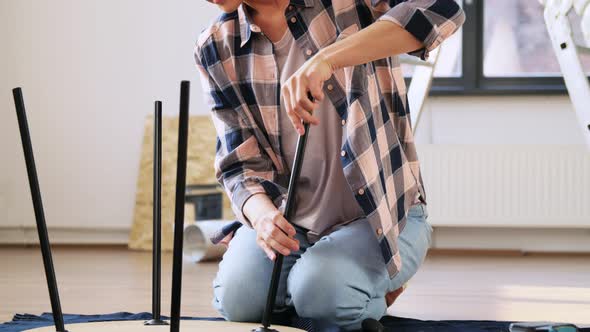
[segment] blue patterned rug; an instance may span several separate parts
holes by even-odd
[[[511,322],[483,321],[428,321],[388,316],[381,319],[381,323],[385,326],[385,331],[396,332],[509,332],[508,327]],[[0,324],[0,332],[17,332],[47,326],[53,325],[53,319],[51,313],[46,313],[39,316],[28,314],[16,314],[11,322]],[[152,314],[145,312],[136,314],[124,312],[118,313],[99,315],[76,315],[70,314],[64,315],[64,320],[66,324],[70,324],[90,322],[107,321],[138,320],[149,320]],[[305,329],[311,332],[339,332],[338,328],[327,326],[322,326],[322,324],[307,319],[295,318],[287,322],[283,321],[279,323]],[[214,321],[224,320],[220,318],[191,317],[183,317],[182,320],[203,320]],[[590,332],[589,328],[579,330],[585,332]]]

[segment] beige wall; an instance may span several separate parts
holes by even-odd
[[[32,225],[34,221],[11,92],[12,87],[23,86],[49,226],[129,227],[131,223],[144,121],[144,117],[152,112],[155,98],[163,99],[165,114],[174,114],[178,108],[178,81],[189,78],[193,81],[192,114],[203,113],[201,94],[192,53],[194,42],[216,10],[202,0],[157,1],[153,0],[56,0],[48,1],[26,0],[1,0],[0,5],[0,119],[0,159],[0,226]]]
[[[583,145],[584,141],[578,122],[567,96],[508,96],[504,97],[490,96],[483,97],[463,96],[455,97],[431,97],[425,106],[424,115],[417,129],[417,142],[424,144],[524,144]]]
[[[165,103],[165,113],[174,114],[177,110],[178,81],[190,78],[193,82],[192,114],[204,113],[200,87],[192,57],[193,44],[198,34],[214,16],[215,9],[201,0],[158,1],[150,0],[60,0],[44,1],[22,0],[1,0],[0,5],[0,136],[0,227],[33,225],[34,221],[10,89],[18,85],[24,89],[49,227],[92,227],[128,229],[131,224],[139,162],[144,117],[151,113],[153,100],[160,97]],[[418,134],[420,143],[449,144],[583,144],[567,97],[437,97],[430,100]]]

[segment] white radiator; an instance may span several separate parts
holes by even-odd
[[[435,227],[474,227],[517,228],[528,227],[533,228],[590,229],[590,155],[583,145],[575,146],[547,145],[540,146],[476,145],[419,145],[418,149],[428,201],[429,220]]]

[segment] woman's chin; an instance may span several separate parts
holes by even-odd
[[[242,1],[243,0],[207,0],[211,3],[214,4],[220,8],[220,9],[226,13],[230,13],[234,11],[238,8]]]

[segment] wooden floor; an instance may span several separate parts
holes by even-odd
[[[408,289],[389,310],[390,314],[425,319],[541,320],[566,321],[582,324],[590,324],[590,257],[545,256],[461,256],[445,254],[430,255],[424,266],[411,282]],[[151,311],[151,253],[129,251],[123,248],[56,248],[53,253],[64,312],[92,314],[125,311],[134,312]],[[50,310],[41,257],[38,248],[0,248],[0,321],[9,321],[14,313],[30,313],[37,314]],[[182,314],[193,316],[218,316],[211,307],[211,281],[217,268],[215,263],[201,264],[185,264],[183,279]],[[171,254],[163,254],[163,314],[169,313]]]

